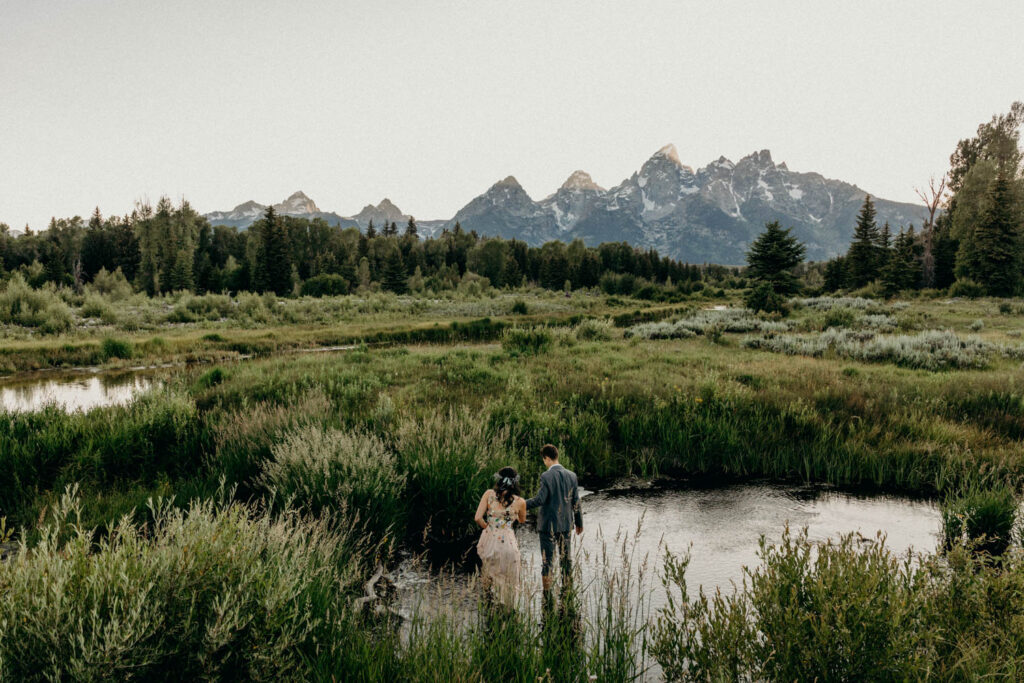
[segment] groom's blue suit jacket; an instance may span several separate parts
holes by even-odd
[[[540,489],[537,496],[526,501],[527,509],[538,509],[537,528],[539,532],[570,532],[574,525],[579,528],[583,526],[577,478],[576,474],[556,463],[541,475]]]

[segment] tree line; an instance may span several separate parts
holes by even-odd
[[[950,159],[950,170],[941,180],[932,182],[926,192],[918,191],[929,212],[920,230],[911,225],[894,232],[887,223],[879,227],[871,197],[866,197],[857,218],[853,239],[846,254],[825,263],[822,270],[825,291],[864,288],[876,283],[882,294],[891,295],[904,290],[952,288],[952,294],[1010,296],[1024,294],[1024,158],[1019,147],[1020,128],[1024,122],[1024,102],[1015,102],[1008,112],[978,126],[976,137],[960,140]]]
[[[176,206],[165,196],[153,207],[140,203],[129,215],[104,217],[97,207],[87,222],[79,217],[52,220],[46,230],[12,235],[8,227],[0,223],[0,273],[19,270],[32,287],[53,283],[80,289],[102,272],[121,272],[136,290],[153,296],[173,291],[210,292],[273,292],[279,295],[336,295],[380,289],[397,293],[454,288],[468,276],[486,278],[492,286],[501,287],[533,283],[552,290],[600,287],[609,294],[632,294],[645,287],[671,287],[673,291],[698,288],[708,270],[721,277],[727,269],[687,264],[623,243],[607,243],[592,248],[577,240],[571,243],[551,242],[536,248],[516,239],[484,238],[457,225],[434,238],[421,239],[414,218],[401,230],[393,221],[379,229],[371,222],[365,231],[329,225],[325,220],[278,215],[272,207],[246,231],[229,226],[212,226],[184,200]]]

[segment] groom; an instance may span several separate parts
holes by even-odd
[[[542,447],[541,454],[547,470],[541,475],[540,489],[537,496],[526,501],[527,510],[538,508],[537,524],[540,540],[542,559],[542,581],[545,594],[549,592],[552,586],[551,565],[557,547],[564,582],[570,578],[571,570],[570,532],[574,522],[577,535],[583,532],[582,514],[576,474],[560,465],[558,449],[549,443]]]

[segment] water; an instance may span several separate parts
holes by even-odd
[[[37,411],[48,405],[53,405],[68,411],[87,411],[93,408],[129,403],[136,395],[159,383],[151,375],[134,370],[122,372],[38,376],[0,383],[0,410],[15,412],[26,412]]]
[[[857,542],[873,542],[880,531],[886,534],[886,546],[895,552],[936,550],[942,521],[936,504],[892,496],[864,497],[816,487],[797,487],[762,484],[746,484],[707,489],[693,488],[644,492],[630,491],[600,491],[583,497],[585,533],[576,538],[583,585],[597,585],[603,572],[620,568],[627,554],[634,571],[645,563],[649,605],[655,610],[665,603],[658,577],[666,549],[679,556],[689,550],[691,558],[687,573],[688,587],[695,596],[698,584],[708,593],[719,587],[726,593],[742,580],[744,567],[757,567],[760,536],[778,542],[787,523],[794,532],[807,527],[810,540],[820,542],[853,532],[863,537]],[[439,580],[435,574],[407,565],[396,574],[404,610],[420,605],[425,587],[442,585],[443,601],[459,610],[472,611],[476,598],[475,589],[466,575]],[[540,552],[537,534],[530,526],[517,530],[528,591],[540,589]]]

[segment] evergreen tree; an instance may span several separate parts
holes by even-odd
[[[753,243],[747,255],[748,275],[757,282],[768,283],[776,294],[788,296],[799,291],[800,283],[793,271],[803,260],[806,249],[791,233],[791,229],[782,229],[778,221],[766,223],[765,229]]]
[[[883,268],[880,275],[883,290],[887,296],[892,296],[901,291],[912,289],[916,287],[920,274],[914,251],[915,238],[912,232],[905,232],[901,230],[896,238],[889,261]]]
[[[281,222],[272,205],[268,207],[259,231],[257,249],[257,266],[255,270],[256,284],[259,291],[270,291],[280,295],[289,295],[292,290],[292,273],[287,235]]]
[[[372,239],[377,236],[377,232],[372,219],[370,219],[368,225],[365,235],[367,239]]]
[[[170,291],[190,291],[193,287],[193,259],[191,254],[186,250],[182,248],[178,253],[167,278],[167,286]]]
[[[887,220],[879,232],[878,253],[878,262],[877,266],[880,274],[888,262],[893,244],[891,234],[891,230]]]
[[[406,292],[407,282],[407,277],[400,250],[396,248],[392,248],[389,252],[384,261],[382,274],[382,285],[386,289],[397,294],[402,294]]]
[[[408,223],[405,230],[405,236],[412,237],[418,237],[417,226],[414,217],[410,216]]]
[[[1020,281],[1020,229],[1013,212],[1013,193],[1009,176],[1004,170],[997,175],[989,194],[991,199],[974,234],[976,266],[970,274],[971,278],[984,285],[991,296],[1013,296]]]
[[[393,221],[389,223],[385,220],[384,226],[382,230],[382,235],[385,237],[393,237],[397,235],[397,225]]]
[[[854,232],[854,238],[847,255],[849,285],[855,288],[863,287],[878,277],[878,244],[880,237],[878,228],[875,220],[876,212],[870,194],[866,197],[858,216]]]
[[[837,257],[826,262],[823,272],[823,287],[826,292],[835,292],[845,287],[847,278],[846,267],[846,262],[844,257]]]

